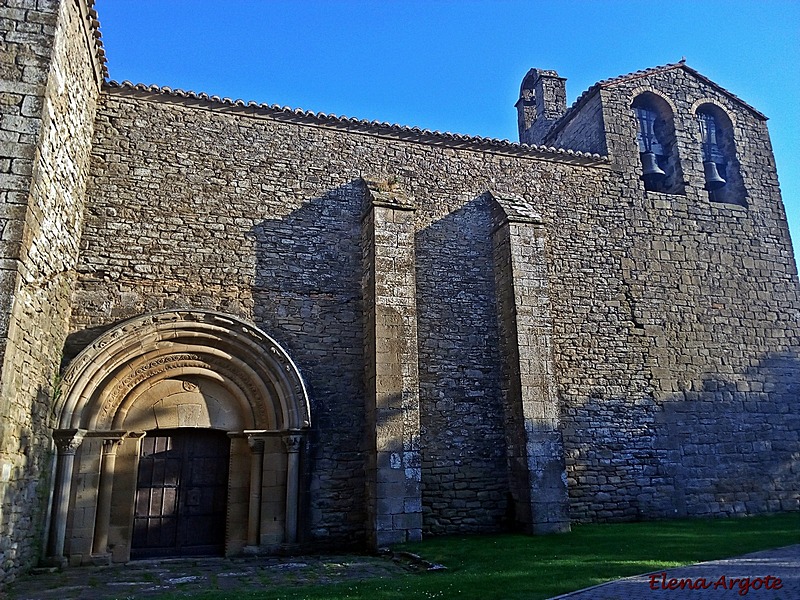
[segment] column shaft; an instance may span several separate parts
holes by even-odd
[[[54,438],[57,448],[57,458],[56,479],[53,500],[53,507],[51,519],[50,538],[48,542],[48,556],[61,558],[64,554],[64,549],[73,467],[76,452],[82,441],[86,431],[78,429],[54,431]]]
[[[248,440],[251,450],[250,481],[250,487],[248,521],[247,544],[250,546],[260,546],[261,515],[263,460],[265,443],[264,440],[249,438]]]
[[[286,500],[285,543],[290,544],[296,543],[298,539],[298,518],[299,496],[299,462],[302,439],[301,435],[292,435],[282,438],[287,450]]]
[[[111,514],[111,501],[117,449],[122,441],[120,438],[104,439],[99,486],[93,543],[93,554],[98,555],[106,554],[108,550],[108,536]]]

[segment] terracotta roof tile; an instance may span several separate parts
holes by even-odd
[[[638,71],[598,82],[599,86],[604,88],[609,87],[632,80],[649,76],[653,74],[680,68],[690,73],[707,85],[712,87],[749,110],[757,116],[765,120],[768,118],[765,115],[734,94],[687,65],[685,59],[683,59],[677,63],[674,63]]]
[[[545,137],[552,135],[568,122],[586,100],[601,89],[608,88],[634,80],[675,69],[683,69],[690,73],[707,85],[712,87],[721,93],[727,96],[747,109],[760,119],[767,120],[765,115],[734,94],[685,64],[685,58],[681,61],[645,69],[599,81],[580,94],[564,115],[552,128]]]
[[[206,103],[219,105],[217,110],[226,111],[230,110],[260,114],[280,121],[303,122],[337,129],[360,132],[431,144],[524,155],[576,164],[599,165],[611,162],[608,157],[581,151],[515,143],[505,140],[424,129],[376,121],[371,121],[290,107],[228,98],[154,85],[134,84],[129,81],[118,82],[106,81],[106,88],[126,93],[155,95],[165,99],[188,103]]]
[[[95,51],[100,67],[100,74],[104,80],[110,76],[107,68],[107,60],[100,29],[100,23],[98,18],[98,14],[94,7],[96,0],[85,0],[85,4],[88,15],[90,29],[94,42]]]

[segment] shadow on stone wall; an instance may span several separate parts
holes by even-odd
[[[308,447],[310,454],[304,466],[305,481],[304,506],[301,512],[301,536],[316,538],[351,539],[355,545],[363,542],[365,481],[363,452],[364,382],[361,232],[360,226],[365,190],[359,179],[307,201],[299,208],[282,217],[261,221],[248,232],[256,260],[252,290],[255,324],[277,340],[295,361],[305,381],[311,404],[312,425]]]
[[[800,399],[800,359],[794,353],[774,353],[766,356],[755,366],[738,376],[707,375],[696,388],[689,382],[682,384],[683,389],[662,402],[651,399],[627,399],[631,411],[625,418],[638,420],[642,435],[629,448],[586,443],[579,448],[570,477],[583,477],[583,488],[570,481],[572,503],[583,503],[603,520],[629,520],[693,516],[738,516],[771,512],[800,510],[800,414],[797,409]],[[587,406],[609,402],[601,397],[587,398]],[[591,431],[586,434],[602,439],[602,435]]]
[[[62,355],[61,370],[62,374],[72,361],[81,351],[106,332],[107,332],[128,318],[123,318],[101,326],[86,328],[69,334],[65,342]]]
[[[51,450],[48,417],[45,411],[33,409],[31,413],[31,428],[11,431],[5,427],[0,431],[7,445],[9,441],[17,447],[16,462],[2,462],[3,495],[2,500],[2,516],[5,522],[4,536],[0,543],[0,583],[19,566],[32,566],[42,556],[45,542],[45,529],[54,452]],[[35,407],[47,407],[51,402],[51,392],[46,386],[38,385]],[[22,534],[18,530],[16,524],[21,524]]]
[[[301,467],[306,478],[301,500],[307,504],[301,510],[300,537],[338,537],[337,541],[352,540],[354,545],[362,543],[364,522],[363,395],[364,378],[360,229],[365,193],[362,181],[356,180],[311,198],[289,213],[280,204],[280,195],[268,198],[277,217],[259,222],[246,231],[232,233],[243,237],[241,252],[253,257],[253,273],[231,271],[231,281],[238,285],[249,280],[254,306],[252,316],[243,314],[284,347],[298,367],[305,381],[311,404],[310,455]],[[110,323],[72,333],[65,343],[62,365],[65,369],[79,352],[104,333],[133,315],[128,314]],[[149,303],[154,310],[189,308],[190,301],[181,294],[162,294]],[[200,304],[191,308],[210,308],[218,305],[208,295],[214,291],[199,289],[195,297]],[[313,491],[314,503],[310,503],[309,489]]]
[[[457,531],[495,531],[505,527],[508,514],[508,486],[501,381],[501,364],[491,234],[493,225],[491,198],[482,194],[416,233],[416,261],[422,456],[424,473],[422,488],[426,533],[453,533]]]
[[[673,477],[675,489],[672,510],[681,515],[743,515],[800,509],[800,415],[797,410],[800,399],[800,361],[796,355],[776,353],[767,356],[740,377],[708,376],[703,378],[701,390],[690,389],[664,403],[663,411],[656,423],[657,433],[655,440],[664,474]],[[667,512],[669,497],[656,504],[656,508]]]

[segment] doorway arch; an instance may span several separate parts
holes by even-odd
[[[55,406],[56,426],[53,434],[57,449],[57,465],[48,549],[49,556],[68,557],[73,565],[105,558],[126,562],[131,556],[140,457],[146,435],[162,437],[168,432],[179,432],[183,445],[209,431],[225,432],[230,445],[219,451],[228,457],[226,508],[224,526],[223,553],[230,556],[251,545],[263,549],[297,541],[299,454],[311,424],[309,399],[300,372],[285,350],[273,339],[248,321],[219,312],[196,310],[165,310],[137,317],[116,325],[81,352],[66,369],[62,382],[62,393]]]

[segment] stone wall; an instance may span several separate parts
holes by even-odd
[[[542,143],[551,146],[607,155],[605,124],[603,118],[603,105],[599,93],[587,92],[585,96],[579,99],[567,115],[555,127],[551,128]]]
[[[36,561],[40,556],[51,463],[50,405],[57,388],[57,377],[69,315],[69,301],[80,234],[91,137],[100,72],[89,10],[83,1],[18,1],[6,2],[0,12],[0,25],[3,31],[0,134],[2,138],[2,205],[2,245],[0,249],[0,345],[2,349],[2,380],[0,384],[0,480],[2,521],[0,525],[0,583]]]
[[[735,515],[800,509],[800,381],[800,289],[764,116],[681,62],[600,82],[564,114],[564,81],[554,71],[529,71],[518,110],[523,142],[568,147],[566,152],[337,118],[138,86],[98,85],[103,73],[93,13],[85,0],[8,0],[0,10],[0,322],[0,585],[41,557],[51,464],[53,400],[59,393],[58,369],[101,333],[124,319],[167,308],[211,309],[250,319],[288,350],[306,381],[313,423],[303,464],[300,540],[320,545],[379,544],[447,533],[495,531],[516,523],[531,531],[563,530],[570,520],[618,520],[686,515]],[[645,92],[670,109],[676,194],[644,190],[632,103]],[[706,192],[697,111],[701,106],[722,116],[731,188],[724,195]],[[78,490],[96,479],[95,467],[75,474]]]
[[[675,126],[687,184],[684,196],[643,192],[627,80],[603,88],[569,115],[562,142],[575,148],[609,148],[613,162],[461,140],[363,124],[346,125],[306,115],[151,90],[110,87],[104,93],[96,124],[90,195],[67,358],[114,322],[156,309],[189,306],[226,311],[252,320],[288,349],[309,385],[314,425],[303,524],[307,541],[366,540],[369,508],[377,499],[367,455],[375,446],[365,396],[378,347],[364,340],[367,305],[376,301],[362,286],[366,191],[363,178],[391,183],[399,194],[414,200],[419,399],[419,439],[424,533],[498,530],[508,522],[508,497],[517,486],[508,445],[500,337],[491,194],[515,196],[542,218],[542,242],[520,244],[509,260],[531,265],[530,248],[545,248],[552,333],[553,374],[561,414],[550,414],[562,435],[572,520],[616,520],[687,514],[712,515],[797,509],[797,422],[790,409],[796,397],[798,283],[763,121],[739,102],[678,68],[634,86],[665,87],[679,116],[690,112],[691,104],[710,98],[730,108],[741,145],[740,163],[749,208],[711,202],[702,187],[702,165],[693,158],[692,117]],[[388,221],[384,231],[371,222],[376,245],[400,222]],[[735,468],[747,468],[746,478],[729,479]]]
[[[495,530],[507,517],[508,482],[504,476],[507,466],[501,386],[501,362],[496,311],[496,293],[493,275],[491,236],[493,226],[491,197],[486,193],[465,200],[463,204],[419,231],[417,235],[417,262],[418,320],[420,331],[420,382],[422,401],[423,470],[426,474],[422,481],[428,530],[433,533]]]
[[[497,213],[497,223],[492,234],[500,330],[500,346],[503,357],[503,391],[506,419],[505,428],[511,477],[510,482],[515,520],[527,533],[549,533],[569,531],[569,521],[564,453],[553,359],[553,319],[548,271],[547,234],[539,215],[525,210],[524,200],[496,196],[500,209]]]
[[[367,468],[367,509],[370,546],[377,549],[391,544],[420,540],[422,533],[420,418],[414,228],[414,202],[391,190],[394,185],[375,185],[369,182],[362,228],[362,253],[364,261],[363,288],[365,335],[365,456]]]
[[[564,405],[573,514],[584,519],[689,515],[747,514],[800,508],[798,460],[800,423],[796,415],[800,366],[800,304],[796,271],[764,117],[681,64],[604,84],[600,91],[609,151],[623,181],[619,200],[610,209],[618,213],[617,227],[601,235],[612,235],[619,260],[606,302],[621,318],[616,342],[620,355],[608,379],[587,374],[565,389]],[[674,113],[677,150],[686,182],[684,195],[644,191],[631,104],[638,93],[656,92],[669,102]],[[713,202],[705,190],[696,107],[711,102],[730,114],[747,205]],[[618,388],[619,374],[629,371],[627,383]]]
[[[65,354],[73,357],[90,336],[125,318],[161,308],[191,306],[221,310],[253,320],[288,350],[308,383],[313,419],[307,515],[303,522],[309,539],[363,539],[365,521],[365,400],[363,322],[361,227],[365,192],[362,176],[385,182],[395,177],[398,190],[417,201],[414,218],[417,288],[423,529],[432,533],[501,529],[507,510],[506,464],[491,239],[491,212],[484,193],[490,188],[508,189],[541,206],[560,192],[587,202],[613,178],[602,160],[580,159],[594,166],[578,166],[579,159],[562,154],[454,148],[455,143],[423,143],[320,126],[314,121],[287,124],[269,112],[203,101],[190,102],[170,94],[111,88],[104,93],[96,125],[89,210],[82,241],[79,285],[73,297],[72,332]]]

